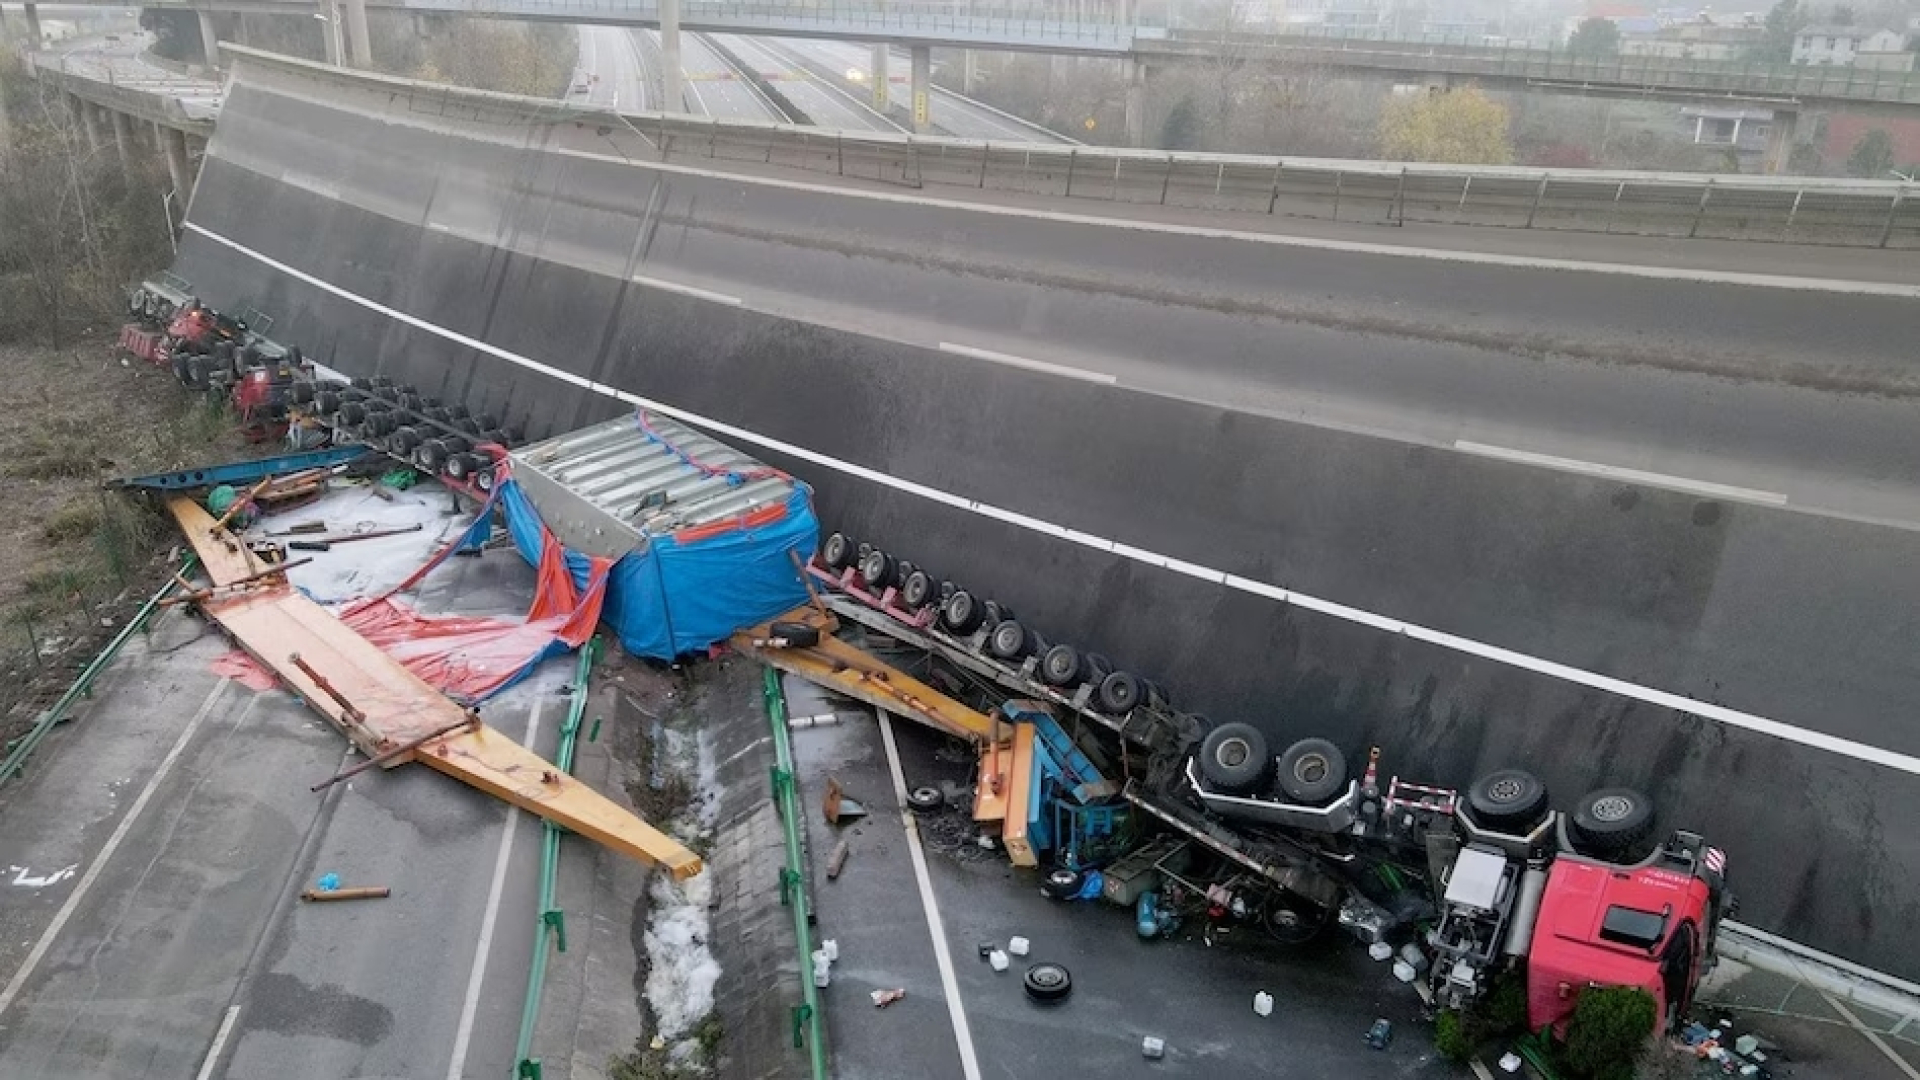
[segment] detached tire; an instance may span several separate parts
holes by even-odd
[[[1079,685],[1084,667],[1084,660],[1080,652],[1071,645],[1061,644],[1054,646],[1045,653],[1040,666],[1042,679],[1049,685],[1061,688],[1067,688]]]
[[[908,807],[917,813],[935,812],[943,808],[945,801],[944,797],[939,789],[931,786],[921,786],[908,791],[907,799]]]
[[[835,571],[842,570],[853,562],[854,545],[844,533],[836,532],[828,536],[822,547],[821,558],[824,565]]]
[[[821,638],[817,628],[806,623],[793,621],[775,621],[769,627],[771,637],[784,640],[788,647],[802,648],[816,646]]]
[[[1531,773],[1517,769],[1503,769],[1488,774],[1475,781],[1468,790],[1467,798],[1474,820],[1484,827],[1498,831],[1523,833],[1538,824],[1549,806],[1549,793],[1545,784]]]
[[[1042,962],[1032,965],[1028,968],[1023,978],[1023,986],[1028,997],[1037,1002],[1057,1002],[1071,994],[1072,984],[1070,973],[1063,965]]]
[[[1042,879],[1041,892],[1050,899],[1059,900],[1069,900],[1078,895],[1085,883],[1085,876],[1082,872],[1066,868],[1055,868]]]
[[[1624,788],[1607,788],[1588,793],[1578,803],[1570,821],[1570,828],[1576,848],[1585,853],[1598,856],[1616,855],[1642,841],[1651,833],[1654,823],[1654,804],[1649,796],[1636,790]]]
[[[1282,754],[1278,767],[1278,786],[1287,797],[1302,804],[1320,805],[1341,792],[1347,784],[1347,769],[1343,754],[1330,740],[1311,738],[1298,741]]]
[[[1251,725],[1243,723],[1225,723],[1210,731],[1202,744],[1200,755],[1201,771],[1210,784],[1230,792],[1244,792],[1258,786],[1267,770],[1270,760],[1264,735]]]
[[[1127,672],[1113,671],[1100,682],[1096,696],[1098,704],[1102,711],[1113,716],[1123,716],[1129,713],[1140,703],[1143,693],[1139,680]]]
[[[955,635],[970,635],[983,624],[985,617],[981,604],[967,590],[958,590],[947,601],[941,610],[941,624]]]

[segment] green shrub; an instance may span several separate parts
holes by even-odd
[[[1582,993],[1567,1028],[1567,1038],[1560,1056],[1572,1076],[1602,1080],[1632,1080],[1634,1065],[1648,1047],[1656,1016],[1656,1002],[1647,991],[1633,987],[1591,988]]]
[[[1434,1040],[1436,1049],[1443,1057],[1456,1063],[1465,1063],[1476,1048],[1476,1040],[1470,1036],[1471,1023],[1458,1011],[1449,1009],[1441,1012],[1436,1019]]]

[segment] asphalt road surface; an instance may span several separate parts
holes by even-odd
[[[930,88],[930,118],[937,131],[964,138],[1022,142],[1063,143],[1070,141],[1043,127],[1008,116],[936,84]],[[868,87],[873,77],[871,48],[855,44],[809,39],[774,39],[771,47],[812,61],[835,73],[857,72]],[[889,61],[889,92],[892,102],[911,108],[911,59],[905,55],[892,55]]]
[[[811,74],[787,55],[769,46],[766,39],[734,35],[716,35],[715,39],[784,95],[816,126],[848,130],[898,132],[899,126],[870,109],[862,99],[834,83],[829,83]]]
[[[1,904],[0,1076],[116,1080],[132,1077],[448,1078],[508,1076],[536,914],[537,828],[530,815],[514,814],[514,843],[506,845],[507,806],[422,767],[370,772],[316,795],[308,787],[352,761],[339,734],[283,691],[258,693],[213,674],[210,666],[229,646],[178,608],[131,644],[98,693],[0,800],[0,859],[20,869]],[[418,602],[427,611],[510,612],[531,594],[532,570],[510,554],[453,561],[430,579]],[[490,724],[550,754],[564,703],[553,691],[567,679],[563,663],[495,699],[483,709]],[[329,872],[346,884],[388,885],[389,899],[328,905],[301,903],[296,894]],[[429,538],[458,523],[439,515],[445,497],[420,486],[399,498],[420,500]],[[367,559],[390,540],[337,549],[317,559]],[[303,583],[321,593],[346,586],[331,572]]]

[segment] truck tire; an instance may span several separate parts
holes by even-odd
[[[1085,664],[1081,653],[1071,645],[1060,644],[1052,647],[1043,655],[1040,671],[1043,681],[1052,686],[1063,688],[1078,686]]]
[[[1114,671],[1107,675],[1098,686],[1096,697],[1100,710],[1112,716],[1123,716],[1131,712],[1141,701],[1142,690],[1138,679],[1125,671]]]
[[[323,389],[315,392],[312,400],[313,412],[322,415],[327,415],[337,411],[343,401],[341,393],[334,389]]]
[[[449,454],[445,464],[446,475],[451,479],[461,481],[468,479],[477,469],[480,463],[474,454],[469,452]]]
[[[1572,815],[1570,829],[1576,848],[1586,855],[1615,856],[1645,839],[1652,831],[1654,824],[1654,804],[1649,796],[1636,790],[1624,788],[1607,788],[1590,792],[1581,798]]]
[[[288,393],[290,400],[298,404],[304,404],[314,401],[317,391],[316,384],[312,379],[294,379],[290,386]]]
[[[387,437],[387,447],[390,454],[407,460],[413,451],[420,443],[420,437],[413,427],[407,426],[396,429]]]
[[[1308,902],[1282,894],[1274,894],[1260,910],[1260,924],[1272,940],[1283,946],[1293,947],[1310,943],[1328,923],[1327,911]]]
[[[1043,879],[1040,887],[1043,895],[1055,900],[1068,900],[1078,895],[1085,883],[1085,876],[1083,872],[1064,867],[1051,870]]]
[[[843,570],[853,562],[854,543],[844,533],[836,532],[828,536],[822,547],[821,560],[826,567],[835,571]]]
[[[190,389],[204,390],[208,388],[207,358],[197,355],[186,357],[185,364],[185,383]]]
[[[900,602],[907,610],[916,612],[924,608],[933,595],[934,588],[932,580],[925,571],[916,569],[904,579],[900,592]]]
[[[955,592],[959,591],[959,586],[950,580],[943,579],[939,582],[937,594],[939,603],[944,604]]]
[[[1028,997],[1038,1002],[1056,1002],[1064,999],[1071,993],[1072,983],[1070,974],[1064,966],[1047,961],[1029,966],[1023,978],[1023,986]]]
[[[462,403],[455,403],[445,407],[444,411],[447,417],[446,422],[452,423],[462,421],[471,415],[468,409]]]
[[[494,467],[490,464],[477,470],[472,477],[472,482],[475,488],[484,493],[492,492],[494,484]]]
[[[988,640],[988,650],[995,657],[1004,661],[1017,663],[1033,651],[1033,636],[1019,621],[1008,619],[1000,622],[995,626]]]
[[[1085,681],[1097,685],[1116,669],[1110,660],[1102,653],[1088,651],[1084,654],[1084,658],[1086,666]]]
[[[1483,827],[1497,831],[1523,833],[1537,825],[1549,807],[1549,793],[1545,784],[1531,773],[1517,769],[1501,769],[1479,778],[1468,788],[1467,799],[1474,820]]]
[[[1318,737],[1297,741],[1281,755],[1278,767],[1278,787],[1287,797],[1302,804],[1320,805],[1341,792],[1347,784],[1347,769],[1343,753],[1330,741]]]
[[[1271,762],[1264,735],[1251,725],[1243,723],[1225,723],[1209,732],[1200,749],[1201,772],[1210,783],[1228,792],[1243,792],[1258,787]]]
[[[863,584],[871,593],[880,593],[895,583],[898,570],[897,561],[888,553],[878,548],[867,553],[862,559],[860,565],[860,577]]]
[[[910,790],[907,795],[908,807],[917,813],[935,812],[943,808],[945,800],[939,788],[930,786],[921,786]]]
[[[336,414],[338,426],[350,428],[355,427],[365,420],[368,414],[367,407],[359,402],[347,401],[342,403]]]
[[[426,473],[437,475],[451,452],[443,440],[438,438],[425,440],[415,449],[413,459],[416,466]]]
[[[941,623],[951,633],[958,635],[972,634],[983,624],[985,616],[981,603],[967,590],[958,590],[944,604],[941,611]]]

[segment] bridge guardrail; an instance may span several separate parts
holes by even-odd
[[[1105,202],[1392,225],[1411,223],[1458,224],[1599,233],[1920,249],[1920,184],[1884,181],[1439,165],[1194,153],[1002,142],[875,132],[844,132],[801,126],[656,113],[622,113],[617,121],[604,109],[352,71],[222,43],[239,64],[236,80],[250,64],[359,90],[406,97],[407,111],[475,124],[561,125],[602,118],[647,140],[647,150],[664,161],[772,166],[915,189],[982,190]]]

